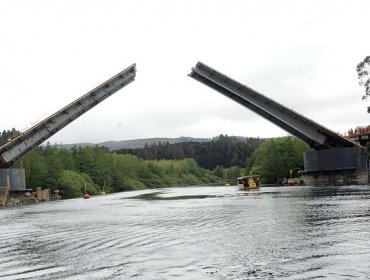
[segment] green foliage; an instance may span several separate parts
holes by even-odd
[[[358,64],[356,68],[358,74],[359,84],[364,86],[365,88],[365,95],[363,95],[362,99],[365,99],[369,97],[370,95],[370,56],[366,56],[363,61]]]
[[[67,198],[81,196],[84,192],[85,184],[90,194],[95,194],[99,191],[111,192],[190,185],[228,181],[233,181],[241,175],[254,174],[260,174],[263,183],[276,183],[284,177],[289,177],[289,171],[293,169],[293,176],[297,176],[298,171],[303,169],[303,153],[309,148],[301,141],[292,137],[287,137],[265,140],[257,138],[241,138],[221,135],[209,142],[193,142],[174,144],[163,143],[147,145],[142,149],[132,150],[122,150],[117,153],[113,153],[104,148],[98,147],[82,147],[69,150],[48,144],[36,148],[16,163],[15,167],[23,167],[26,171],[26,184],[28,188],[45,187],[53,189],[59,189],[61,194]],[[17,136],[19,132],[14,129],[0,133],[0,143]]]
[[[222,166],[216,166],[215,170],[214,171],[215,176],[222,178],[223,178],[225,177],[224,170]]]
[[[56,183],[58,186],[61,195],[65,198],[81,197],[85,192],[85,185],[86,187],[87,193],[92,194],[97,194],[97,190],[91,178],[86,174],[68,170],[63,170],[61,174]]]
[[[80,147],[69,150],[48,144],[36,148],[15,164],[16,167],[22,167],[26,169],[26,184],[28,188],[45,187],[59,190],[64,197],[78,197],[82,195],[86,184],[90,194],[95,194],[99,191],[111,192],[190,185],[228,181],[234,181],[237,177],[251,173],[261,175],[263,183],[275,183],[285,177],[289,177],[289,171],[293,169],[293,176],[297,176],[298,170],[303,170],[303,153],[308,149],[307,145],[293,137],[285,137],[267,140],[256,138],[241,138],[221,135],[209,142],[193,142],[174,144],[163,143],[147,145],[142,149],[132,150],[122,150],[117,153],[109,152],[106,148],[97,147]],[[0,133],[0,141],[16,136],[19,132],[13,130]]]
[[[7,142],[9,140],[14,138],[20,134],[20,132],[13,128],[12,130],[3,130],[3,132],[0,132],[0,146],[1,146]]]
[[[247,166],[246,170],[247,174],[252,174],[261,175],[261,179],[263,183],[276,183],[284,178],[288,178],[290,175],[290,170],[293,170],[292,176],[297,176],[299,170],[303,170],[303,153],[308,150],[308,146],[303,142],[291,136],[284,137],[267,140],[261,144],[247,160],[246,165]]]
[[[174,144],[162,143],[147,145],[143,148],[139,149],[123,149],[116,152],[118,153],[135,155],[140,158],[147,160],[179,160],[187,158],[193,158],[198,165],[207,169],[215,169],[218,165],[226,168],[236,166],[243,167],[245,162],[245,158],[251,155],[254,150],[263,142],[263,139],[255,138],[243,138],[232,136],[222,135],[222,134],[208,142],[187,142]]]
[[[237,166],[236,166],[229,168],[225,170],[225,172],[226,180],[229,181],[235,182],[237,177],[241,177],[239,176],[244,175],[246,174],[240,174],[242,173],[242,169]]]
[[[225,182],[229,182],[233,183],[235,182],[237,177],[239,177],[243,175],[245,175],[245,169],[238,166],[234,166],[229,168],[224,168],[220,166],[217,166],[214,170],[214,175],[223,179],[224,179]]]
[[[114,190],[115,191],[117,192],[122,191],[138,190],[147,188],[145,184],[142,182],[141,181],[130,178],[127,178],[123,177],[122,179]]]
[[[362,87],[362,84],[365,88],[365,93],[362,97],[363,100],[368,98],[370,95],[370,56],[366,56],[363,61],[358,64],[356,68],[358,75],[359,83]],[[370,113],[370,107],[368,107],[368,113]]]
[[[73,148],[72,150],[61,149],[56,146],[47,144],[33,150],[19,161],[15,164],[26,168],[26,183],[28,188],[45,187],[60,191],[61,195],[66,198],[79,197],[83,195],[86,186],[89,194],[96,194],[104,189],[107,192],[115,192],[133,190],[137,190],[147,188],[156,188],[191,185],[216,182],[221,180],[210,171],[200,168],[194,159],[170,160],[153,160],[147,161],[132,155],[121,155],[110,152],[104,148],[94,147]]]

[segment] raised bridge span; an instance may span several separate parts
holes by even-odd
[[[201,62],[198,62],[189,75],[189,76],[219,92],[244,106],[251,110],[304,141],[311,147],[318,150],[322,149],[348,147],[356,147],[358,144],[346,138],[285,106],[260,93],[255,90],[244,85],[223,74]]]
[[[256,113],[280,127],[308,144],[314,150],[306,152],[304,156],[305,171],[302,171],[308,184],[321,185],[335,184],[342,182],[347,184],[356,183],[361,184],[369,182],[368,161],[363,149],[360,145],[353,141],[296,112],[266,96],[238,82],[201,62],[198,62],[189,75],[192,78],[206,85]]]
[[[87,93],[42,121],[38,123],[29,129],[23,132],[18,136],[0,147],[0,168],[5,168],[10,166],[17,160],[45,141],[73,121],[128,84],[135,80],[134,79],[136,74],[136,66],[133,64],[108,80]]]
[[[127,68],[79,98],[29,129],[23,132],[18,136],[0,147],[0,187],[5,187],[11,190],[25,190],[25,171],[21,168],[8,168],[16,161],[28,153],[66,126],[107,98],[115,93],[133,81],[136,75],[136,65],[134,64]]]

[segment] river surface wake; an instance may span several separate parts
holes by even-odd
[[[93,197],[89,200],[73,199],[0,210],[0,279],[65,279],[69,280],[86,279],[279,279],[314,279],[318,278],[335,279],[370,279],[370,186],[322,187],[269,187],[248,191],[240,191],[232,187],[214,187],[210,186],[147,190]]]

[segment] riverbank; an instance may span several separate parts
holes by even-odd
[[[0,197],[0,208],[21,206],[40,203],[41,202],[45,202],[63,199],[57,192],[51,193],[51,189],[43,189],[39,186],[34,193],[30,190],[11,190],[11,191],[7,188],[1,188]]]
[[[32,196],[30,192],[20,192],[12,191],[14,192],[9,192],[9,195],[6,201],[5,206],[6,207],[12,207],[26,205],[39,203],[40,202],[37,198],[37,197]]]
[[[7,188],[0,188],[0,208],[13,207],[35,204],[52,201],[58,200],[62,200],[62,196],[59,195],[58,190],[52,193],[50,189],[37,188],[35,193],[31,190],[19,191],[11,191]],[[164,187],[167,188],[184,188],[191,187],[212,186],[216,187],[217,186],[222,186],[221,182],[218,183],[187,185],[171,187]],[[66,198],[63,200],[75,199],[80,197],[74,197],[72,198]],[[140,189],[143,190],[153,190],[153,188]],[[92,196],[99,196],[102,194],[96,194]],[[128,192],[127,190],[122,192]],[[114,194],[119,192],[115,192]]]

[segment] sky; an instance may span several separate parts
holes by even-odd
[[[137,71],[135,80],[67,126],[48,140],[51,143],[64,144],[89,142],[94,143],[156,137],[178,137],[182,136],[211,138],[220,134],[266,138],[290,135],[285,131],[246,108],[187,76],[198,60],[336,132],[345,133],[352,127],[369,125],[368,102],[360,100],[365,91],[358,83],[356,67],[370,52],[370,37],[368,33],[368,16],[370,1],[308,0],[139,0],[132,1],[120,0],[1,0],[0,5],[0,84],[1,108],[0,131],[13,128],[23,131],[65,106],[132,64],[136,63]]]

